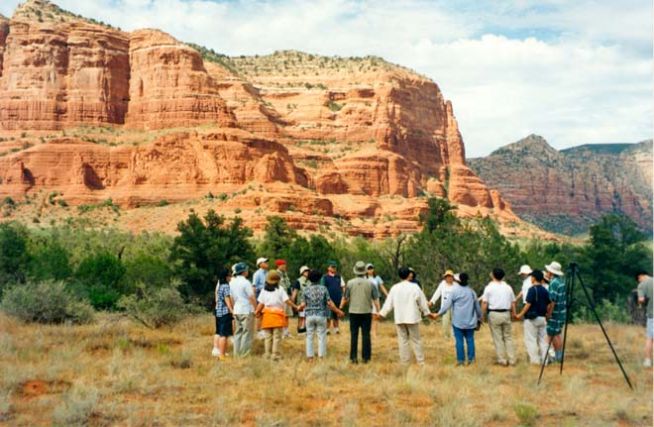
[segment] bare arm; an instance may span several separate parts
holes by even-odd
[[[250,295],[248,298],[251,305],[254,311],[255,310],[257,309],[257,303],[254,295]]]
[[[232,300],[230,296],[226,296],[225,298],[225,302],[227,306],[229,312],[232,313],[233,313],[233,304]]]
[[[527,312],[531,306],[531,303],[527,302],[521,311],[516,315],[515,316],[518,320],[522,318]]]
[[[483,320],[487,317],[488,307],[488,302],[483,300],[482,301],[481,305],[482,313],[482,320]]]
[[[264,305],[263,303],[259,303],[256,307],[255,314],[257,316],[261,315],[261,313],[264,307]]]
[[[331,300],[328,300],[327,304],[329,309],[336,314],[341,317],[345,316],[344,315],[344,312],[337,307],[336,306]]]

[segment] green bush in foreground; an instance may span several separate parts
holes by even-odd
[[[65,283],[60,281],[45,281],[35,284],[30,283],[14,286],[6,291],[0,304],[0,308],[8,314],[27,322],[47,323],[69,323],[82,324],[92,322],[94,314],[93,308],[86,302],[67,289]]]
[[[185,316],[194,310],[186,304],[177,289],[170,287],[154,290],[147,294],[140,292],[141,296],[134,295],[124,296],[117,303],[118,308],[123,309],[128,316],[137,321],[150,328],[157,328],[172,325],[178,322]]]

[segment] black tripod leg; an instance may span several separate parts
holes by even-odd
[[[566,344],[567,340],[568,332],[568,325],[570,321],[571,314],[573,293],[575,280],[574,269],[568,280],[569,283],[566,286],[566,318],[564,328],[561,358],[560,370],[560,374],[562,374],[564,365]]]
[[[624,378],[631,390],[633,390],[633,386],[620,360],[604,327],[602,322],[595,309],[595,307],[589,294],[580,276],[577,273],[577,277],[580,283],[582,289],[589,304],[589,306],[594,315],[594,316],[600,327],[608,344],[619,367],[624,377]]]
[[[549,355],[549,351],[551,347],[552,343],[552,340],[550,340],[544,357],[542,362],[539,376],[538,380],[537,385],[540,385],[544,372],[545,364],[546,366],[547,362]]]

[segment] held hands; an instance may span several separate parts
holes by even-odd
[[[439,318],[439,314],[437,313],[431,313],[427,315],[429,316],[428,317],[432,319],[433,320],[437,320]]]

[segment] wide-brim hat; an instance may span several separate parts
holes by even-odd
[[[457,282],[460,283],[460,273],[459,275],[458,273],[453,275],[453,279]]]
[[[530,275],[532,272],[533,271],[529,265],[523,265],[520,267],[519,274]]]
[[[454,278],[455,276],[454,272],[451,270],[447,270],[442,276],[442,278],[444,278],[448,276],[450,276]]]
[[[280,274],[276,270],[272,270],[267,274],[266,281],[267,284],[274,285],[278,284],[280,282],[281,278]]]
[[[256,266],[259,267],[261,263],[266,263],[268,262],[268,258],[263,257],[259,257],[256,262]]]
[[[232,267],[232,271],[234,275],[238,275],[244,273],[242,272],[248,271],[249,268],[246,263],[241,262],[236,264]]]
[[[354,266],[353,269],[354,274],[357,275],[362,275],[366,273],[366,264],[362,261],[357,261]]]
[[[304,272],[309,271],[310,271],[310,268],[307,266],[302,266],[299,271],[301,276]]]
[[[337,261],[333,260],[329,260],[327,263],[328,268],[330,266],[337,267],[338,265]]]
[[[561,264],[555,261],[554,261],[547,265],[546,264],[545,269],[551,273],[558,276],[564,276],[564,272],[562,270]]]

